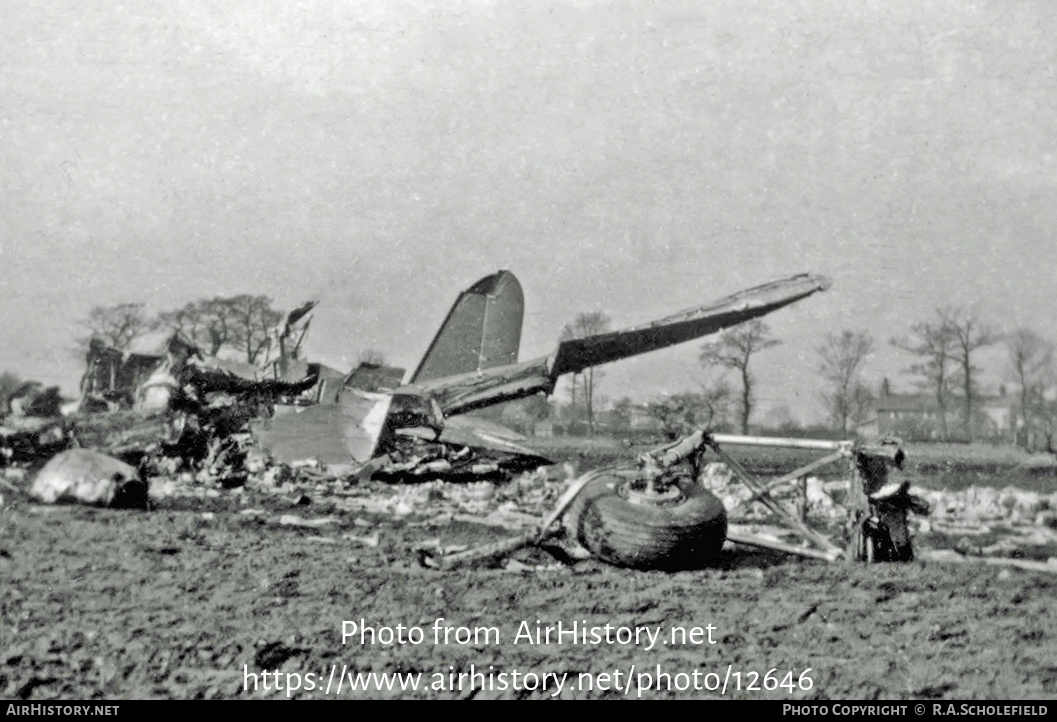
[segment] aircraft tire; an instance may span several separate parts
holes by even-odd
[[[703,567],[718,555],[726,538],[727,514],[721,500],[687,476],[678,481],[683,498],[676,503],[664,504],[638,503],[620,492],[628,478],[618,473],[606,473],[588,484],[573,502],[564,517],[566,533],[601,560],[618,566],[671,571]]]

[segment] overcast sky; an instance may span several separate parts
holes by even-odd
[[[819,414],[815,348],[831,330],[870,328],[879,342],[865,372],[872,384],[885,375],[910,388],[899,372],[912,361],[887,343],[942,305],[970,305],[1001,329],[1028,326],[1053,337],[1057,311],[1057,6],[1053,2],[877,0],[657,2],[516,1],[152,0],[7,1],[0,12],[0,248],[0,367],[75,392],[82,362],[71,352],[79,321],[93,305],[142,300],[158,311],[204,296],[267,293],[282,309],[319,298],[308,355],[344,370],[368,346],[413,369],[457,294],[482,276],[504,267],[518,275],[527,297],[522,359],[550,353],[563,323],[582,310],[605,310],[617,326],[635,324],[800,271],[827,274],[834,287],[766,319],[783,344],[758,356],[762,411],[787,403],[806,421]],[[691,390],[702,377],[697,342],[608,366],[598,391],[612,398]],[[994,386],[1002,379],[1002,353],[980,358]]]

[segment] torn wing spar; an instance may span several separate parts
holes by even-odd
[[[740,292],[710,305],[687,310],[647,324],[609,333],[561,342],[554,357],[551,373],[555,378],[566,373],[576,373],[588,368],[692,340],[766,314],[828,288],[831,282],[824,277],[805,274]]]
[[[649,323],[614,332],[560,342],[554,354],[529,361],[407,385],[398,389],[396,393],[423,396],[435,400],[446,417],[542,392],[551,393],[559,376],[692,340],[762,316],[829,288],[831,282],[824,276],[803,274],[745,290],[708,305],[686,310]]]

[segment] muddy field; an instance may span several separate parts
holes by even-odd
[[[8,490],[0,516],[0,696],[4,698],[541,698],[663,697],[819,699],[1052,699],[1057,697],[1057,637],[1052,626],[1057,574],[979,564],[921,561],[906,565],[833,565],[731,547],[714,568],[675,573],[628,571],[588,560],[560,562],[544,550],[523,550],[503,567],[442,572],[423,567],[413,547],[454,547],[507,538],[512,533],[484,516],[437,514],[428,492],[417,506],[400,507],[401,489],[371,483],[366,487],[219,490],[164,496],[152,512],[40,506]],[[940,535],[919,535],[915,546],[922,552],[954,541]],[[398,502],[374,511],[352,501],[388,495]]]
[[[450,550],[510,537],[548,508],[563,480],[540,477],[507,486],[333,482],[300,475],[278,486],[229,489],[164,482],[151,486],[157,505],[151,513],[37,504],[20,492],[32,476],[5,484],[0,525],[0,699],[420,698],[589,698],[960,699],[1057,699],[1057,640],[1052,623],[1057,574],[1023,569],[929,560],[903,564],[830,564],[730,546],[713,568],[675,573],[631,571],[565,555],[568,549],[524,550],[496,566],[444,572],[427,568],[417,548]],[[968,542],[917,524],[915,547],[921,557]],[[587,446],[586,450],[550,449],[556,455],[591,465],[623,451]],[[800,460],[745,459],[762,473]],[[976,546],[1002,539],[994,531],[967,540]],[[1044,561],[1056,549],[1039,547],[1022,553]],[[1053,478],[1036,477],[1036,490],[1052,493]],[[989,478],[995,487],[1009,481],[1008,475]]]

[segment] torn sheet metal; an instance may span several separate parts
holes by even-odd
[[[356,463],[365,463],[373,457],[386,426],[386,421],[392,402],[392,396],[388,394],[372,393],[346,388],[339,403],[344,448]]]
[[[342,388],[352,388],[370,392],[386,392],[394,390],[400,386],[406,369],[369,363],[360,363],[343,381]]]
[[[289,463],[303,459],[315,459],[325,464],[345,464],[351,461],[349,453],[346,449],[342,436],[341,414],[338,405],[296,406],[276,405],[272,419],[259,419],[252,423],[253,433],[260,445],[270,453],[278,462]]]
[[[70,502],[118,508],[147,508],[147,486],[139,477],[136,469],[130,465],[101,453],[86,449],[72,449],[56,455],[37,473],[30,489],[30,495],[45,503]]]
[[[382,436],[392,399],[390,395],[346,389],[337,405],[299,406],[276,406],[273,419],[254,422],[254,433],[259,443],[279,461],[287,463],[302,459],[315,459],[325,464],[367,463],[374,455]]]
[[[552,463],[537,452],[521,444],[527,440],[524,436],[490,420],[478,417],[465,415],[448,418],[438,441],[504,453],[530,456],[538,459],[537,466]]]

